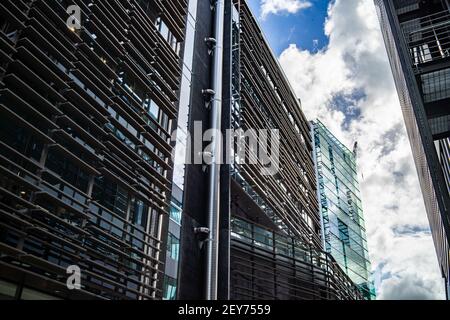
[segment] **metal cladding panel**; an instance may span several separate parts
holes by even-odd
[[[245,1],[234,1],[234,23],[233,72],[232,76],[234,104],[232,118],[232,129],[253,130],[265,129],[279,131],[280,140],[279,169],[274,175],[262,175],[263,166],[259,164],[238,164],[233,167],[233,178],[263,206],[265,212],[284,232],[298,236],[307,242],[312,242],[318,247],[322,247],[320,219],[316,191],[315,175],[310,128],[299,102],[249,7]]]
[[[187,5],[185,0],[161,1],[157,0],[143,1],[17,1],[3,0],[0,5],[0,274],[1,280],[18,284],[16,299],[24,292],[38,291],[47,297],[74,299],[84,298],[107,299],[161,299],[162,292],[172,169],[171,122],[176,120],[181,71],[180,45],[183,41]],[[82,291],[70,291],[66,286],[66,268],[72,265],[80,266]],[[67,10],[73,3],[80,8],[79,26],[71,24]]]

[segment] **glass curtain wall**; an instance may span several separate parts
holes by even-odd
[[[317,164],[320,206],[322,216],[326,251],[334,257],[341,267],[359,287],[366,299],[375,299],[375,291],[370,279],[371,266],[367,246],[365,225],[361,201],[358,178],[356,159],[355,154],[338,141],[333,135],[321,122],[313,122]]]

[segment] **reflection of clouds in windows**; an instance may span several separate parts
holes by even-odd
[[[179,260],[180,240],[176,237],[173,234],[169,233],[167,246],[168,256],[169,257],[174,260],[177,261]]]
[[[177,283],[176,279],[166,276],[165,275],[164,282],[164,300],[174,300],[176,299]]]
[[[166,23],[163,21],[161,17],[158,17],[156,23],[156,27],[162,36],[176,53],[177,54],[179,54],[180,50],[180,46],[181,47],[179,42],[170,30]]]
[[[175,222],[178,224],[181,224],[182,216],[182,210],[180,206],[172,202],[171,204],[170,213],[170,218]]]
[[[176,143],[175,152],[173,174],[173,182],[182,190],[184,190],[185,164],[186,162],[187,152],[186,141],[187,137],[185,133],[181,130],[177,130],[177,139]]]

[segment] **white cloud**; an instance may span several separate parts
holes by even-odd
[[[285,13],[294,14],[303,9],[311,7],[312,3],[308,1],[302,0],[261,0],[261,16],[264,20],[269,14],[276,14]]]
[[[372,0],[336,0],[330,5],[324,31],[329,38],[329,45],[315,55],[292,44],[280,55],[280,61],[297,94],[302,99],[304,111],[310,119],[320,118],[339,139],[349,146],[358,140],[360,170],[364,176],[361,185],[371,259],[376,274],[379,298],[384,299],[433,299],[440,299],[445,296],[436,256],[428,228],[428,223],[408,140],[375,10]],[[345,98],[346,105],[339,101],[336,97]]]
[[[434,256],[434,249],[433,245],[427,236],[419,234],[393,238],[393,245],[396,249],[396,254],[390,258],[389,265],[384,266],[381,270],[391,276],[386,278],[381,283],[379,299],[398,300],[416,300],[444,298],[439,289],[442,287],[442,280],[439,276],[430,271],[430,266],[436,264],[436,259]],[[424,252],[429,252],[429,254],[424,254]]]

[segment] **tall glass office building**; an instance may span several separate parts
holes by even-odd
[[[360,194],[356,158],[355,154],[340,142],[319,120],[312,123],[314,134],[319,200],[322,217],[324,246],[327,252],[333,256],[341,267],[358,287],[367,300],[375,299],[375,290],[370,278],[371,266],[367,246],[365,225]]]

